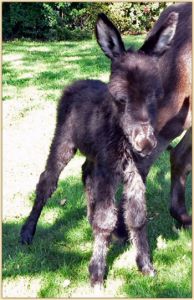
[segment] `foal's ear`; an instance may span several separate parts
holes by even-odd
[[[107,17],[105,14],[102,13],[98,15],[97,24],[96,22],[95,32],[97,40],[98,43],[105,54],[107,56],[111,59],[113,59],[118,56],[124,52],[125,52],[125,48],[119,32],[115,26],[113,24]]]
[[[142,47],[139,49],[147,54],[151,54],[159,56],[163,54],[171,45],[175,34],[178,21],[178,13],[174,12],[171,12],[166,19],[164,23],[160,26],[158,30],[156,31],[151,32],[147,39],[144,43]]]

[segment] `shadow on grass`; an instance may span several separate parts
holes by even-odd
[[[3,278],[21,276],[43,274],[48,274],[54,272],[59,273],[65,278],[69,278],[75,284],[80,284],[80,276],[84,282],[89,282],[87,268],[89,263],[92,251],[92,232],[90,227],[86,218],[86,206],[83,188],[80,177],[70,177],[60,182],[57,190],[47,204],[42,214],[37,227],[37,231],[32,245],[28,246],[23,246],[19,244],[19,233],[24,220],[19,220],[19,222],[8,222],[3,225]],[[166,151],[155,164],[147,183],[148,223],[148,235],[152,255],[157,247],[156,242],[159,234],[168,241],[175,241],[179,239],[178,234],[172,230],[175,222],[170,216],[168,210],[169,202],[168,204],[170,186],[169,173],[168,153]],[[136,271],[132,270],[122,270],[122,276],[125,282],[121,288],[129,297],[173,297],[189,297],[191,292],[187,285],[192,276],[187,273],[191,270],[185,270],[185,275],[179,284],[175,285],[174,280],[169,278],[156,281],[154,279],[146,278]],[[155,260],[159,263],[164,264],[165,268],[169,270],[177,264],[177,255],[172,251],[155,254]],[[111,247],[108,257],[108,266],[110,270],[115,259],[127,249],[128,245],[121,245],[115,244]],[[187,196],[188,205],[191,206],[191,178],[189,178]],[[57,216],[53,222],[47,222],[48,214],[56,210]],[[177,244],[177,253],[183,256],[184,252],[180,245]],[[66,198],[67,202],[65,206],[60,206],[60,200]],[[191,233],[187,234],[191,239]]]
[[[150,241],[150,246],[153,251],[156,247],[156,238],[161,234],[166,240],[170,239],[172,240],[177,239],[177,232],[172,229],[178,225],[179,225],[171,216],[169,211],[170,203],[170,163],[169,152],[165,151],[155,163],[152,167],[151,173],[148,177],[147,184],[147,197],[148,219],[148,234]],[[191,213],[191,209],[192,205],[191,200],[191,176],[188,176],[187,182],[186,195],[186,205],[189,213]]]
[[[59,211],[58,216],[53,225],[42,223],[41,218],[40,218],[32,245],[28,246],[22,245],[19,244],[19,234],[23,221],[11,223],[11,222],[3,224],[3,260],[5,268],[4,267],[3,277],[14,277],[18,275],[29,275],[43,272],[48,272],[57,270],[63,267],[66,271],[69,277],[72,277],[76,281],[79,277],[77,270],[82,263],[89,260],[90,253],[87,252],[75,251],[76,246],[70,235],[66,235],[73,229],[74,230],[79,229],[79,224],[86,216],[86,209],[84,203],[79,202],[83,192],[81,183],[60,182],[59,187],[60,189],[65,187],[65,192],[68,202],[65,207],[61,206],[56,199],[61,197],[62,200],[63,194],[56,192],[54,195],[49,201],[42,214],[43,216],[51,209],[58,208]],[[91,240],[89,226],[89,224],[79,241],[81,243]],[[78,201],[76,206],[76,200]]]

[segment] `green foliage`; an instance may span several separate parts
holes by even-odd
[[[152,3],[148,2],[148,3],[126,2],[120,2],[116,3],[112,3],[110,6],[108,14],[116,25],[120,30],[122,32],[126,32],[130,31],[130,33],[143,33],[149,30],[153,25],[153,24],[157,19],[161,12],[167,5],[168,4],[164,2],[162,3]]]
[[[40,3],[3,3],[3,39],[6,40],[16,38],[26,38],[48,40],[66,40],[73,39],[78,40],[81,38],[88,38],[89,35],[83,30],[83,26],[80,26],[81,22],[80,18],[80,14],[83,14],[81,7],[82,5],[77,4],[77,9],[72,9],[74,4],[72,3]]]
[[[42,9],[44,4],[42,3],[3,3],[3,38],[6,39],[18,37],[29,37],[33,39],[42,37],[42,32],[46,32],[49,27],[49,17],[45,18],[45,16]]]
[[[116,25],[122,33],[133,33],[131,34],[143,33],[149,30],[163,9],[171,3],[161,2],[162,3],[138,2],[117,2],[113,3],[95,2],[90,3],[88,2],[58,2],[43,2],[21,3],[17,2],[13,3],[5,2],[3,5],[3,39],[6,40],[17,38],[24,38],[48,40],[78,40],[90,37],[93,33],[96,20],[98,13],[103,12],[107,14]]]

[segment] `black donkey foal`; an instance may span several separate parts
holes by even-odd
[[[94,239],[94,247],[89,269],[92,286],[103,283],[106,264],[106,257],[111,234],[115,228],[118,216],[115,204],[115,193],[120,182],[124,184],[124,211],[125,221],[137,248],[137,263],[140,270],[144,273],[154,275],[154,269],[150,261],[149,249],[146,232],[146,211],[144,178],[139,174],[136,157],[147,157],[156,146],[156,138],[154,132],[154,123],[157,110],[157,101],[163,97],[163,90],[157,64],[157,55],[168,48],[175,32],[178,14],[171,13],[154,43],[150,42],[152,47],[157,47],[157,54],[152,56],[130,50],[126,51],[119,32],[104,14],[100,14],[96,26],[96,35],[98,43],[107,56],[111,59],[111,72],[109,84],[96,80],[89,80],[77,81],[66,89],[58,105],[57,124],[46,165],[45,171],[41,174],[36,189],[36,199],[31,212],[21,231],[21,243],[31,243],[35,232],[37,223],[43,207],[48,199],[56,189],[59,176],[61,172],[74,155],[78,148],[86,157],[86,161],[82,167],[83,177],[88,203],[88,217],[93,229]]]

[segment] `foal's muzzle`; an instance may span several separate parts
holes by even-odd
[[[142,124],[137,127],[133,130],[132,139],[132,145],[134,149],[140,156],[145,157],[151,154],[152,150],[156,147],[157,143],[156,137],[155,137],[153,129],[151,125],[146,123],[147,124]]]

